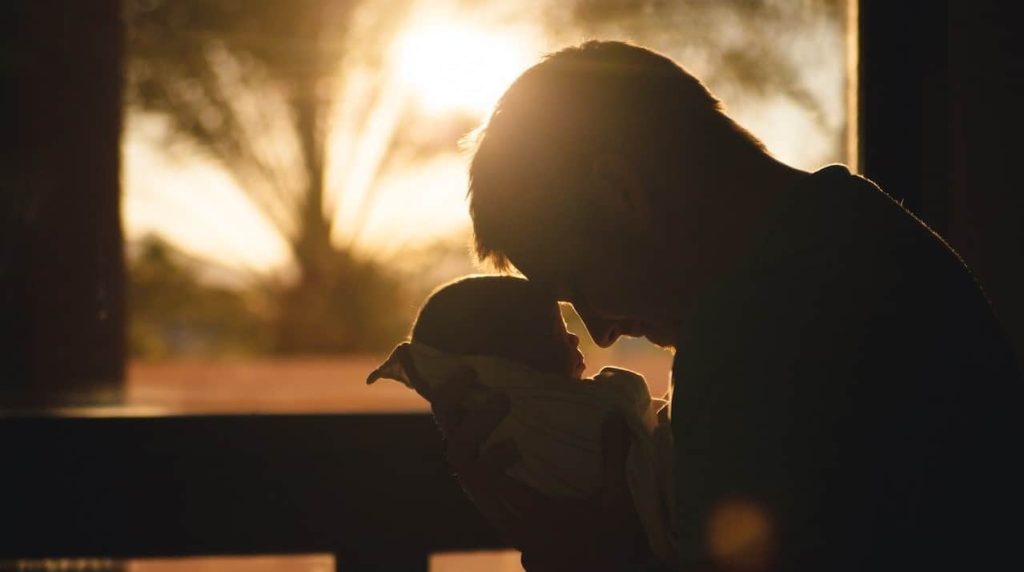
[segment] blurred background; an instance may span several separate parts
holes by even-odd
[[[0,332],[11,348],[0,365],[0,418],[26,472],[6,472],[0,491],[22,520],[20,536],[0,542],[0,569],[172,571],[349,569],[337,554],[225,558],[1,560],[8,556],[93,554],[207,554],[225,544],[253,554],[268,550],[260,539],[271,538],[282,551],[350,547],[339,540],[359,536],[379,503],[433,518],[431,499],[445,507],[455,545],[478,549],[505,546],[480,526],[440,460],[434,431],[399,466],[434,478],[428,495],[373,495],[363,492],[403,475],[364,475],[347,464],[353,450],[371,466],[388,466],[388,451],[364,451],[374,440],[358,431],[321,438],[349,417],[373,427],[377,416],[305,415],[425,412],[427,403],[399,384],[364,385],[366,376],[408,332],[419,306],[434,287],[466,273],[488,272],[472,259],[466,202],[467,139],[511,81],[547,53],[590,39],[628,40],[664,53],[705,81],[731,114],[783,161],[808,170],[841,161],[858,170],[857,2],[842,0],[147,0],[42,1],[0,3],[1,112],[15,136],[0,138],[0,302]],[[671,355],[643,340],[624,339],[608,350],[595,347],[568,306],[569,328],[580,334],[590,370],[612,364],[642,372],[656,395],[666,392]],[[514,551],[429,555],[429,570],[521,570]],[[425,549],[411,541],[386,549],[400,558]],[[355,479],[348,491],[320,475]],[[408,416],[388,416],[400,429]]]
[[[489,271],[476,265],[469,249],[470,225],[465,200],[468,154],[463,140],[487,118],[488,111],[512,80],[546,53],[592,38],[629,40],[664,53],[704,80],[736,119],[764,141],[779,159],[810,171],[830,162],[855,163],[856,140],[849,131],[847,6],[843,0],[768,0],[735,2],[627,0],[523,0],[517,1],[395,0],[126,0],[122,150],[122,215],[126,241],[129,363],[124,399],[129,404],[204,411],[421,410],[426,405],[402,387],[362,387],[363,378],[408,332],[417,309],[431,289],[462,274]],[[641,340],[624,340],[608,351],[597,348],[582,334],[591,374],[610,362],[642,372],[659,395],[667,389],[670,355]],[[571,330],[585,331],[569,308],[565,311]]]
[[[420,302],[438,284],[479,269],[470,255],[465,195],[468,154],[459,143],[486,119],[488,110],[513,78],[548,52],[592,38],[629,40],[663,52],[706,81],[732,114],[782,160],[807,170],[838,160],[875,181],[949,241],[976,275],[1016,350],[1024,357],[1024,197],[1018,181],[1024,123],[1024,56],[1014,4],[993,0],[185,0],[13,0],[0,3],[0,407],[0,446],[7,462],[0,474],[0,504],[8,526],[0,536],[0,570],[428,570],[519,570],[515,552],[486,552],[507,546],[481,518],[451,477],[424,401],[398,384],[364,385],[365,375],[406,335]],[[610,363],[643,372],[656,395],[666,390],[671,356],[641,340],[622,340],[608,350],[595,349],[568,308],[569,327],[582,335],[590,372]],[[223,559],[217,554],[294,555]]]

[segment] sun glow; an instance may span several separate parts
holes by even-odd
[[[843,75],[842,54],[856,54],[855,46],[844,53],[840,22],[822,12],[792,9],[802,17],[795,24],[773,23],[785,41],[767,62],[798,70],[797,98],[784,89],[756,89],[735,80],[743,69],[716,69],[730,61],[722,55],[746,35],[741,13],[697,3],[654,3],[664,7],[642,12],[621,11],[633,23],[581,27],[570,2],[531,0],[517,2],[446,0],[410,0],[401,2],[363,2],[361,15],[343,37],[351,49],[319,86],[338,80],[337,93],[324,92],[331,110],[324,175],[326,202],[335,244],[384,258],[406,247],[468,232],[469,220],[465,200],[468,153],[457,152],[456,139],[484,120],[499,97],[517,76],[548,53],[591,35],[616,39],[633,25],[637,31],[632,40],[672,56],[700,77],[719,78],[711,87],[729,104],[730,114],[762,139],[780,159],[804,169],[840,160],[845,125],[857,125],[846,113],[855,102],[841,87],[857,74]],[[130,239],[157,232],[189,252],[237,267],[265,270],[288,267],[292,259],[289,244],[222,165],[203,152],[202,145],[167,147],[168,124],[130,108],[123,141],[125,226]],[[301,180],[298,142],[274,129],[264,134],[265,125],[289,124],[293,116],[281,96],[290,93],[245,89],[237,94],[248,118],[239,139],[266,146],[271,179]],[[675,29],[683,22],[703,22],[715,31],[694,35]],[[236,80],[261,89],[262,74]],[[856,130],[851,128],[847,148],[856,152]],[[178,87],[191,94],[191,82]]]
[[[397,71],[401,80],[414,95],[416,102],[428,111],[436,113],[463,111],[484,115],[493,105],[518,74],[537,61],[539,51],[534,37],[525,31],[512,28],[489,27],[481,23],[450,21],[417,23],[401,34],[395,44],[393,54]]]

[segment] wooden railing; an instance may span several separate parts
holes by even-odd
[[[430,553],[501,548],[504,544],[470,504],[444,464],[438,432],[429,415],[290,415],[152,416],[138,415],[56,416],[0,415],[0,523],[0,559],[72,557],[129,557],[240,554],[334,553],[339,570],[426,570]]]

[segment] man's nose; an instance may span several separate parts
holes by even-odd
[[[571,346],[576,347],[578,347],[579,343],[579,337],[571,332],[567,332],[567,337]]]
[[[588,327],[595,343],[602,348],[607,348],[614,344],[621,335],[620,329],[612,324],[604,324],[595,333],[595,330]]]
[[[603,348],[610,347],[622,334],[621,328],[613,321],[604,319],[596,316],[588,312],[577,310],[595,344]]]

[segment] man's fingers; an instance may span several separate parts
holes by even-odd
[[[520,459],[519,450],[512,441],[503,441],[484,450],[477,458],[463,461],[458,467],[453,466],[460,478],[464,480],[470,480],[481,483],[481,487],[494,488],[487,485],[491,482],[504,476],[505,470]]]
[[[631,442],[631,437],[629,429],[623,417],[619,414],[613,414],[602,424],[602,444],[604,471],[604,481],[602,493],[603,500],[608,504],[620,502],[624,497],[628,498],[628,488],[626,480],[626,463]]]
[[[443,383],[432,389],[432,398],[430,402],[433,414],[442,431],[447,435],[454,430],[461,422],[465,414],[464,402],[471,392],[480,385],[475,372],[471,368],[463,366],[459,368]]]
[[[432,402],[433,392],[428,383],[421,377],[409,351],[409,343],[403,343],[393,351],[392,356],[397,358],[402,365],[402,367],[413,388],[418,394],[429,402]]]
[[[458,471],[460,466],[477,458],[480,446],[503,420],[509,411],[509,397],[503,393],[494,393],[480,408],[466,414],[455,427],[450,428],[448,435],[448,441],[447,454],[449,463]]]
[[[442,405],[461,402],[475,386],[480,383],[474,370],[467,366],[460,366],[444,382],[439,384],[434,390],[435,400]]]
[[[508,499],[504,492],[509,483],[514,483],[504,470],[520,459],[519,450],[511,440],[505,440],[494,445],[483,451],[478,459],[468,463],[457,473],[464,489],[477,505],[498,528],[509,542],[516,546],[521,546],[529,534],[529,529],[524,527],[520,512],[509,506]]]
[[[488,495],[500,497],[518,518],[536,514],[540,508],[548,506],[549,500],[526,485],[509,476],[505,470],[520,460],[520,451],[512,440],[504,440],[484,450],[476,460],[466,464],[461,472],[457,471],[460,476]]]
[[[476,475],[471,472],[467,474],[459,474],[459,480],[464,490],[473,502],[514,546],[520,546],[523,540],[523,527],[522,520],[507,505],[495,486],[496,479],[507,478],[503,475],[495,476]]]
[[[606,477],[611,476],[620,477],[623,473],[630,443],[630,434],[628,426],[620,413],[608,416],[602,425],[602,454]]]
[[[560,503],[539,493],[530,487],[502,473],[498,478],[493,479],[493,486],[498,495],[502,498],[511,514],[521,521],[533,523],[550,521],[551,511],[556,509],[553,505]],[[525,542],[531,542],[532,536],[529,529],[519,532],[520,539]]]
[[[489,472],[497,474],[502,472],[520,459],[520,453],[515,443],[509,440],[504,440],[485,450],[479,457],[478,462],[483,469]]]
[[[490,394],[486,400],[472,416],[467,416],[463,425],[466,429],[465,434],[474,433],[485,438],[490,435],[510,411],[510,401],[508,395],[502,392],[495,391]],[[483,438],[477,441],[482,442]]]

